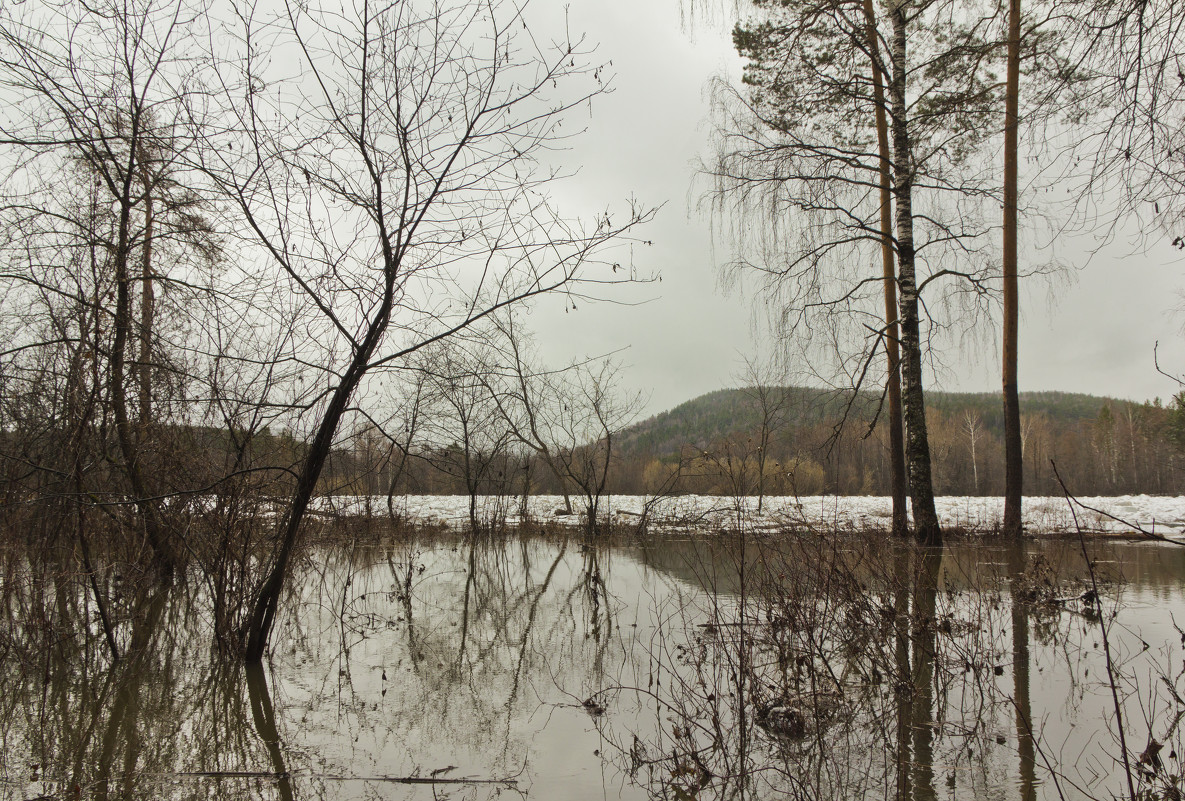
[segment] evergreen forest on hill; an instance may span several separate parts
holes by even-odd
[[[765,387],[764,396],[754,388],[717,390],[573,448],[574,464],[584,457],[608,460],[605,493],[652,495],[660,494],[887,495],[890,485],[887,436],[878,395],[798,387]],[[1055,462],[1068,490],[1077,495],[1178,494],[1185,491],[1185,396],[1141,402],[1083,394],[1046,391],[1021,394],[1025,478],[1028,495],[1062,495],[1050,462]],[[405,494],[561,494],[574,488],[580,475],[561,477],[537,455],[520,448],[490,448],[474,442],[411,444],[405,457],[364,436],[333,452],[318,490],[320,494],[366,495]],[[940,495],[1001,495],[1004,482],[1001,403],[995,393],[931,393],[927,410],[936,490]],[[493,436],[482,442],[506,443],[506,436]]]
[[[1070,490],[1077,494],[1180,493],[1185,486],[1181,469],[1185,424],[1185,400],[1138,402],[1076,393],[1032,392],[1020,394],[1027,495],[1061,494],[1049,462],[1053,460]],[[777,408],[769,421],[769,451],[766,459],[767,493],[887,494],[889,485],[885,425],[874,425],[881,397],[872,393],[848,393],[788,386],[774,391]],[[683,462],[687,491],[728,493],[728,483],[713,466],[724,452],[755,452],[762,427],[762,408],[752,390],[730,389],[708,393],[629,427],[619,436],[620,462],[614,487],[621,492],[652,492],[658,477]],[[997,393],[934,393],[926,394],[936,492],[945,495],[1000,495],[1003,489],[1002,407]]]

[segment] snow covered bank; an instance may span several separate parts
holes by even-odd
[[[766,497],[761,515],[756,514],[756,498],[744,499],[739,516],[734,498],[692,495],[654,500],[641,496],[613,496],[602,500],[602,513],[624,523],[636,522],[644,512],[651,524],[666,527],[700,525],[715,528],[737,528],[738,518],[751,528],[773,528],[791,525],[807,525],[846,529],[889,528],[892,502],[889,497],[855,496]],[[1085,497],[1077,500],[1106,514],[1076,508],[1080,525],[1087,531],[1118,534],[1138,534],[1129,523],[1172,539],[1185,539],[1185,497],[1128,495],[1111,497]],[[940,497],[935,501],[942,526],[977,533],[990,533],[999,529],[1003,515],[1002,497]],[[462,528],[468,520],[468,497],[418,495],[395,498],[396,510],[411,521]],[[1025,497],[1023,511],[1026,530],[1036,533],[1062,533],[1075,531],[1071,508],[1063,497]],[[315,510],[348,515],[387,513],[386,497],[333,496],[315,499]],[[562,497],[545,495],[530,497],[527,512],[533,518],[575,526],[581,523],[580,515],[557,515],[564,505]],[[479,497],[479,507],[485,517],[501,510],[510,523],[520,520],[520,498]]]

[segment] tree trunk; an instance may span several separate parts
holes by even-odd
[[[1033,733],[1030,688],[1031,663],[1028,608],[1017,596],[1019,578],[1025,567],[1024,544],[1016,540],[1010,547],[1008,553],[1009,576],[1011,584],[1010,606],[1012,623],[1012,659],[1014,682],[1013,698],[1019,767],[1020,801],[1036,801],[1037,796],[1036,761],[1036,745]]]
[[[907,483],[906,479],[904,439],[901,404],[900,363],[896,276],[893,251],[891,188],[891,159],[882,70],[873,0],[865,0],[864,9],[869,51],[871,55],[876,123],[879,155],[881,249],[885,310],[885,334],[887,361],[886,393],[888,404],[888,421],[890,446],[892,511],[892,530],[894,535],[903,536],[908,532],[908,519],[906,507]]]
[[[910,780],[915,801],[933,801],[938,798],[935,788],[934,758],[936,734],[933,723],[936,719],[935,700],[935,677],[937,650],[937,627],[935,617],[941,552],[931,549],[915,553],[919,563],[914,574],[913,605],[911,620],[911,638],[913,650],[912,679],[913,698],[910,705],[912,714],[912,768]]]
[[[330,452],[335,434],[353,393],[366,373],[369,362],[388,326],[393,299],[394,277],[388,276],[384,296],[378,317],[373,321],[333,394],[301,466],[289,511],[281,524],[280,545],[269,574],[257,595],[247,627],[245,657],[248,662],[260,662],[268,642],[290,561],[307,508],[325,462]]]
[[[894,671],[892,686],[896,714],[895,784],[897,801],[908,801],[911,797],[911,782],[910,769],[913,763],[912,756],[913,690],[909,623],[911,619],[909,590],[913,585],[910,574],[911,553],[904,546],[894,547]]]
[[[110,360],[110,378],[109,385],[118,441],[124,462],[124,470],[128,478],[146,538],[160,566],[168,573],[172,572],[175,562],[174,556],[165,543],[155,504],[150,498],[142,470],[139,445],[135,437],[128,411],[126,378],[127,355],[132,326],[130,261],[131,257],[131,185],[135,168],[134,157],[129,157],[122,183],[118,188],[120,201],[120,214],[113,263],[116,291],[116,306],[113,318],[114,334]],[[136,132],[133,128],[131,141],[135,142]]]
[[[766,456],[768,451],[769,431],[768,416],[763,421],[759,439],[757,466],[758,471],[757,480],[757,501],[756,514],[761,516],[763,509],[765,478],[765,470]]]
[[[523,467],[523,481],[519,516],[522,523],[526,523],[529,518],[529,500],[531,492],[531,464],[530,457],[526,455]]]
[[[906,4],[899,0],[891,8],[893,35],[890,91],[894,164],[894,192],[896,204],[898,278],[900,297],[902,403],[906,437],[905,452],[915,532],[915,536],[923,545],[936,546],[941,544],[942,536],[935,509],[923,392],[918,290],[916,282],[912,208],[913,169],[910,134],[907,122],[906,87]]]
[[[295,797],[292,786],[292,779],[285,764],[280,735],[276,724],[274,710],[264,673],[260,664],[246,666],[245,675],[253,721],[257,735],[267,751],[279,797],[283,801],[292,801]]]
[[[1005,457],[1005,493],[1004,534],[1018,537],[1022,534],[1023,452],[1021,440],[1017,368],[1018,334],[1018,260],[1017,252],[1018,186],[1017,174],[1019,117],[1018,113],[1020,42],[1020,0],[1009,0],[1009,34],[1007,64],[1004,154],[1003,262],[1003,335],[1002,356]]]
[[[138,368],[139,414],[141,431],[148,427],[152,421],[152,339],[154,323],[155,304],[152,262],[154,227],[154,211],[150,178],[146,167],[141,164],[141,176],[144,193],[144,228],[142,249],[140,323]]]

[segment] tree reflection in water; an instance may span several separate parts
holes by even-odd
[[[1097,609],[1074,600],[1074,555],[1054,543],[991,547],[952,544],[941,554],[871,539],[804,534],[771,538],[669,538],[622,545],[524,537],[505,540],[442,537],[314,554],[293,586],[267,667],[246,670],[217,656],[210,622],[214,605],[203,583],[184,579],[150,593],[109,588],[121,660],[113,663],[87,582],[49,565],[5,583],[0,667],[1,797],[107,798],[575,798],[763,799],[768,798],[1102,798],[1121,788],[1113,742],[1104,731],[1108,692],[1097,648]],[[1184,568],[1135,548],[1122,558],[1137,576],[1114,627],[1131,717],[1164,743],[1157,769],[1147,760],[1138,783],[1149,798],[1170,798],[1179,778],[1181,709],[1159,671],[1180,655],[1159,646],[1181,639],[1159,610],[1181,607]],[[21,565],[6,565],[6,576],[24,575]]]
[[[455,538],[329,553],[309,561],[287,604],[278,644],[266,668],[244,669],[215,655],[203,583],[184,581],[144,599],[128,615],[134,622],[120,634],[122,659],[113,665],[100,628],[87,626],[86,587],[70,576],[36,590],[43,626],[18,626],[30,613],[30,600],[13,597],[4,636],[8,653],[0,674],[3,709],[0,733],[8,747],[0,757],[8,794],[98,798],[218,797],[222,798],[517,797],[532,789],[559,789],[575,759],[581,770],[600,765],[597,732],[581,701],[605,682],[605,664],[620,665],[634,649],[632,626],[622,637],[613,619],[626,601],[610,592],[614,550],[565,541],[464,539]]]
[[[1038,558],[1029,560],[1022,544],[985,547],[967,543],[943,552],[865,538],[806,535],[752,538],[744,551],[726,539],[694,548],[683,571],[709,590],[691,603],[682,597],[666,610],[664,633],[654,639],[645,675],[624,674],[602,696],[634,720],[627,726],[604,723],[616,766],[658,798],[734,799],[782,797],[811,799],[890,798],[927,801],[938,798],[1109,798],[1122,788],[1119,756],[1106,729],[1109,689],[1101,672],[1095,612],[1081,598],[1083,569],[1055,543],[1029,544]],[[1167,616],[1140,615],[1123,624],[1128,704],[1143,704],[1136,691],[1164,698],[1161,663],[1154,657],[1137,664],[1151,630],[1168,628]],[[1153,787],[1180,787],[1180,764],[1144,784],[1149,799],[1181,797]],[[1040,617],[1036,675],[1029,618]],[[1031,681],[1043,687],[1042,709],[1034,714]],[[1181,605],[1181,577],[1172,579],[1174,605]],[[1149,727],[1178,729],[1171,714]],[[719,574],[720,564],[734,565],[731,580]]]

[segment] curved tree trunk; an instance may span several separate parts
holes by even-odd
[[[285,764],[280,735],[276,724],[274,710],[263,669],[260,664],[246,666],[245,676],[251,710],[256,733],[267,751],[279,797],[283,801],[292,801],[295,797],[292,786],[292,779]]]
[[[369,362],[387,328],[392,302],[393,277],[389,277],[378,317],[373,321],[333,394],[300,469],[290,508],[282,523],[280,545],[268,576],[257,594],[246,630],[245,658],[250,662],[261,661],[270,636],[290,561],[307,508],[332,445],[338,426],[352,395],[367,371]]]

